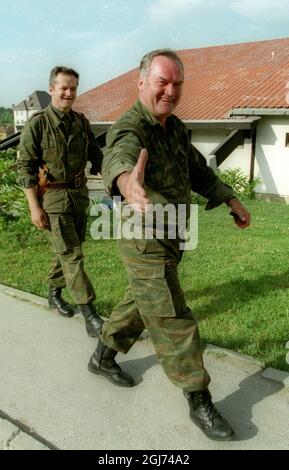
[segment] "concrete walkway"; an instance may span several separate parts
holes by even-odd
[[[28,294],[0,285],[0,449],[17,449],[34,450],[43,449],[144,450],[289,449],[288,425],[289,415],[289,383],[288,374],[268,369],[264,372],[260,364],[249,358],[210,346],[205,351],[205,364],[212,378],[210,389],[217,407],[235,429],[237,436],[235,441],[222,443],[208,440],[190,421],[188,405],[181,391],[168,381],[158,363],[149,340],[140,341],[126,356],[119,354],[118,359],[124,369],[130,372],[138,380],[138,386],[128,389],[114,386],[103,378],[95,376],[87,371],[87,363],[96,346],[96,340],[86,336],[83,319],[79,316],[67,319],[46,308],[47,303],[45,299]]]

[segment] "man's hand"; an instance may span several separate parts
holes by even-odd
[[[37,188],[35,187],[31,187],[29,188],[24,188],[24,192],[26,196],[29,205],[31,216],[31,220],[34,225],[38,228],[45,230],[49,229],[50,224],[49,223],[49,219],[47,214],[40,205],[37,196]]]
[[[31,216],[31,220],[34,225],[38,228],[45,230],[49,229],[49,221],[47,213],[39,206],[37,207],[30,208]]]
[[[227,202],[227,204],[232,210],[231,215],[233,215],[235,223],[240,228],[245,228],[249,226],[250,224],[250,214],[247,210],[241,203],[238,199],[232,199]]]
[[[145,212],[146,206],[149,202],[145,191],[143,187],[145,170],[146,165],[148,158],[148,154],[146,149],[142,149],[140,153],[138,161],[131,173],[124,173],[119,176],[117,180],[117,185],[121,193],[127,201],[136,211],[141,212]]]

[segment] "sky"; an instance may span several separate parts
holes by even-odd
[[[78,95],[138,66],[142,56],[151,50],[164,47],[178,50],[279,38],[289,37],[289,0],[79,0],[0,0],[0,106],[9,107],[20,102],[35,90],[48,90],[48,79],[50,71],[55,65],[65,65],[76,69],[81,74]]]

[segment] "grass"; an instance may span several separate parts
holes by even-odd
[[[188,302],[198,321],[202,337],[204,341],[247,354],[265,362],[266,366],[289,370],[286,360],[286,344],[289,339],[289,238],[289,207],[285,204],[273,202],[250,201],[245,203],[252,214],[252,227],[242,231],[235,226],[225,206],[206,212],[203,207],[199,207],[199,244],[195,251],[184,253],[184,257],[179,269],[180,278]],[[46,277],[50,261],[50,249],[46,240],[35,231],[28,236],[25,231],[17,230],[11,223],[9,227],[0,228],[0,259],[1,265],[0,282],[7,285],[43,296],[47,294]],[[88,234],[87,241],[84,245],[86,269],[96,289],[97,295],[96,306],[103,315],[108,316],[113,306],[121,299],[127,282],[124,268],[120,260],[115,240],[93,241]]]

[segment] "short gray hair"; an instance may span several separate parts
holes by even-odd
[[[179,65],[179,66],[183,73],[184,73],[184,67],[182,62],[180,58],[177,54],[177,53],[170,49],[158,49],[150,52],[145,55],[141,60],[139,68],[140,73],[141,77],[144,77],[147,73],[149,69],[154,58],[160,56],[164,56],[172,60]]]
[[[70,75],[74,76],[77,80],[77,84],[79,81],[79,73],[74,70],[74,69],[63,66],[56,66],[51,70],[49,80],[49,85],[53,85],[55,83],[57,75],[61,73],[65,75]]]

